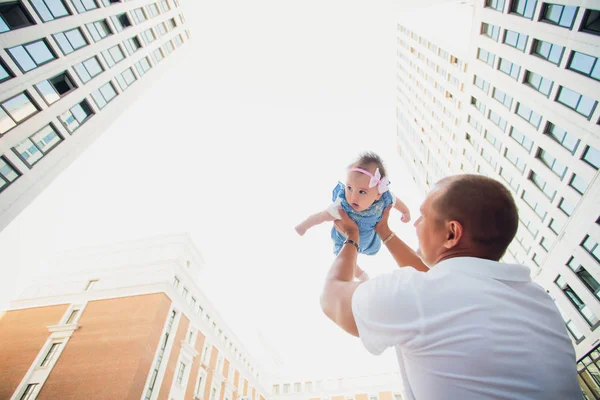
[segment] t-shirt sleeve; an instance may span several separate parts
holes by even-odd
[[[326,211],[335,218],[337,219],[341,219],[341,216],[339,212],[339,208],[341,203],[341,198],[339,198],[334,202],[332,203],[327,207]]]
[[[352,309],[361,341],[367,350],[372,354],[379,355],[387,348],[397,345],[408,347],[413,346],[423,332],[422,313],[420,298],[418,294],[418,288],[423,274],[411,267],[404,267],[392,273],[380,276],[363,283],[356,289],[352,299]]]

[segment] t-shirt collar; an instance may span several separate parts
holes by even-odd
[[[528,267],[517,264],[510,264],[474,257],[456,257],[441,261],[432,268],[434,270],[449,269],[472,275],[483,275],[498,280],[522,282],[531,282],[530,270]]]

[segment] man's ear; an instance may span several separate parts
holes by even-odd
[[[457,221],[449,221],[446,226],[447,231],[446,236],[446,240],[444,244],[446,248],[450,249],[456,246],[460,241],[463,235],[463,228],[461,223]]]

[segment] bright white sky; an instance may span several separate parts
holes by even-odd
[[[324,278],[333,258],[328,224],[316,228],[299,238],[293,228],[302,218],[327,206],[337,179],[343,179],[345,166],[362,150],[377,151],[387,164],[394,193],[407,203],[416,219],[421,199],[396,152],[395,106],[396,22],[400,14],[400,3],[342,0],[290,2],[278,0],[188,2],[186,15],[194,39],[174,53],[167,72],[161,79],[149,74],[156,84],[0,234],[0,309],[17,296],[53,253],[69,249],[168,233],[189,232],[208,263],[204,275],[207,293],[231,327],[260,360],[264,355],[256,338],[259,331],[281,357],[280,375],[345,376],[398,371],[392,350],[379,357],[370,356],[357,340],[345,334],[324,317],[317,303]],[[372,276],[395,268],[386,250],[358,261]],[[416,246],[413,224],[401,224],[400,214],[394,211],[392,226],[411,245]]]

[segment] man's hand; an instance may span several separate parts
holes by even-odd
[[[360,240],[359,239],[359,229],[356,223],[346,214],[344,210],[340,206],[339,211],[341,219],[334,221],[335,228],[344,236],[349,239],[356,241]]]

